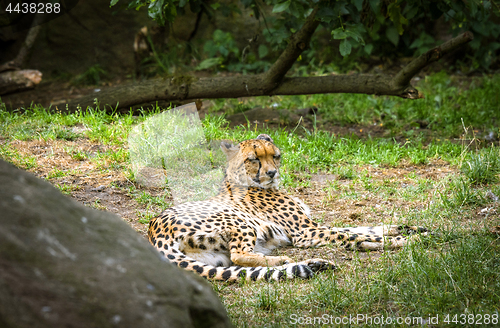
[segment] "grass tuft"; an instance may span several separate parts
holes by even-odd
[[[471,183],[477,185],[493,183],[498,181],[498,175],[500,172],[500,157],[499,150],[491,146],[490,148],[484,149],[474,153],[470,153],[469,156],[461,166],[461,170]]]
[[[469,180],[460,177],[455,179],[450,182],[444,193],[441,193],[441,199],[446,208],[459,208],[465,206],[479,206],[485,203],[486,199],[482,196],[481,191],[474,188]]]

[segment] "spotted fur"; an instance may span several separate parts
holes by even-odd
[[[288,257],[270,255],[275,248],[291,245],[295,247],[315,247],[332,244],[348,249],[369,250],[380,250],[385,246],[394,248],[403,246],[408,240],[400,234],[424,230],[416,227],[386,226],[359,228],[333,228],[321,226],[311,219],[309,208],[301,201],[278,190],[280,176],[279,172],[281,153],[269,136],[263,134],[254,139],[244,141],[235,146],[224,142],[221,146],[228,160],[225,177],[218,195],[206,201],[189,202],[167,209],[150,222],[148,236],[151,243],[170,261],[180,267],[198,274],[209,279],[232,281],[240,279],[261,280],[277,280],[312,277],[314,272],[336,268],[332,262],[321,259],[312,259],[295,263]]]

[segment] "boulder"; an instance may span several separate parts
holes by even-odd
[[[88,208],[63,195],[49,183],[39,179],[0,160],[0,327],[175,327],[230,327],[231,323],[224,308],[208,283],[195,275],[177,268],[168,262],[131,228],[116,215]]]

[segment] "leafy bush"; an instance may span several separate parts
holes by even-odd
[[[328,62],[332,60],[342,61],[342,57],[350,56],[349,62],[357,61],[362,57],[375,54],[380,57],[405,57],[421,54],[444,41],[433,36],[436,30],[441,30],[446,39],[468,30],[473,31],[475,38],[470,44],[471,49],[468,60],[474,68],[488,68],[498,60],[500,25],[491,15],[499,15],[499,7],[490,1],[419,1],[341,0],[337,1],[293,0],[241,0],[239,6],[233,2],[209,4],[201,0],[121,0],[128,3],[129,8],[148,7],[149,15],[161,25],[174,20],[176,16],[185,12],[188,4],[192,12],[205,13],[213,19],[216,10],[227,16],[231,14],[241,14],[241,7],[252,10],[255,18],[262,22],[262,33],[265,40],[260,39],[257,53],[246,63],[243,59],[243,53],[235,44],[231,31],[215,30],[212,40],[205,44],[204,50],[209,56],[197,68],[202,69],[225,65],[228,70],[255,71],[265,69],[265,63],[271,63],[284,48],[293,33],[297,32],[314,8],[319,8],[315,17],[321,21],[321,27],[330,38],[326,48],[324,42],[312,42],[309,53],[327,52]],[[117,4],[118,0],[111,0],[111,6]]]

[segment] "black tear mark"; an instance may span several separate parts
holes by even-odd
[[[260,172],[262,165],[260,161],[258,161],[259,166],[255,179],[254,177],[254,182],[255,180],[258,184],[260,181]]]

